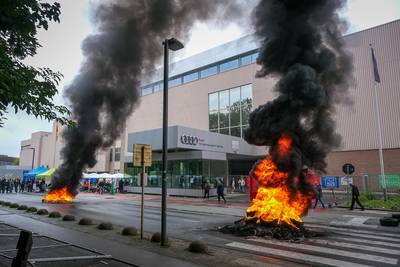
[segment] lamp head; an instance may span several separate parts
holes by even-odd
[[[170,38],[169,40],[168,38],[168,46],[170,50],[175,51],[179,50],[185,47],[184,46],[179,40],[178,40],[174,38]]]

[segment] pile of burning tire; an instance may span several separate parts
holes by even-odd
[[[395,227],[399,226],[400,220],[400,213],[396,213],[398,214],[392,214],[392,217],[385,217],[380,219],[380,225],[384,226]]]

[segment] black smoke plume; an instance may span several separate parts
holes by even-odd
[[[301,177],[301,170],[304,165],[324,173],[326,166],[325,158],[328,152],[340,145],[341,137],[336,131],[333,117],[335,110],[335,105],[345,98],[352,81],[352,58],[343,45],[342,33],[347,29],[346,24],[338,15],[338,10],[345,4],[346,0],[261,0],[253,12],[256,35],[261,39],[262,45],[258,61],[262,68],[257,72],[258,77],[272,76],[279,79],[274,88],[277,98],[255,109],[251,114],[249,120],[249,126],[245,134],[245,140],[252,144],[270,146],[269,153],[279,169],[289,172],[288,185],[292,192],[297,189],[292,182],[297,181],[293,177]],[[283,135],[290,136],[294,142],[289,158],[280,158],[277,149],[277,139]]]
[[[68,99],[77,127],[63,131],[65,146],[62,151],[63,163],[58,169],[52,181],[52,190],[67,186],[69,191],[76,196],[79,181],[85,168],[92,167],[96,164],[96,152],[111,146],[118,137],[124,132],[126,120],[138,103],[139,93],[138,89],[141,83],[141,79],[153,71],[156,65],[162,57],[163,50],[162,43],[165,38],[174,37],[185,40],[194,22],[201,20],[213,19],[217,22],[222,22],[228,18],[239,18],[241,9],[237,6],[235,1],[225,0],[181,0],[120,0],[116,1],[104,1],[94,9],[94,22],[96,26],[96,32],[85,39],[82,48],[85,59],[81,66],[79,74],[75,78],[70,86],[66,88],[65,94]]]

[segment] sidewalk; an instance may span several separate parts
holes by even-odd
[[[29,218],[28,217],[10,213],[8,214],[2,214],[0,217],[1,221],[12,226],[27,230],[45,236],[65,242],[73,244],[77,246],[89,249],[107,255],[112,255],[112,257],[117,259],[137,266],[150,267],[162,266],[163,267],[198,267],[202,266],[189,262],[144,250],[138,247],[130,246],[104,238],[73,230]]]

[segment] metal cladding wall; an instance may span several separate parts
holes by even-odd
[[[336,119],[339,133],[343,136],[343,144],[339,151],[378,149],[379,143],[374,102],[374,88],[373,71],[370,47],[369,44],[373,45],[381,79],[381,83],[377,85],[383,137],[383,142],[384,148],[400,148],[400,30],[400,19],[383,25],[352,34],[348,35],[344,38],[348,48],[353,53],[355,70],[354,75],[356,84],[350,91],[351,96],[349,100],[353,100],[353,105],[338,105],[337,110]]]

